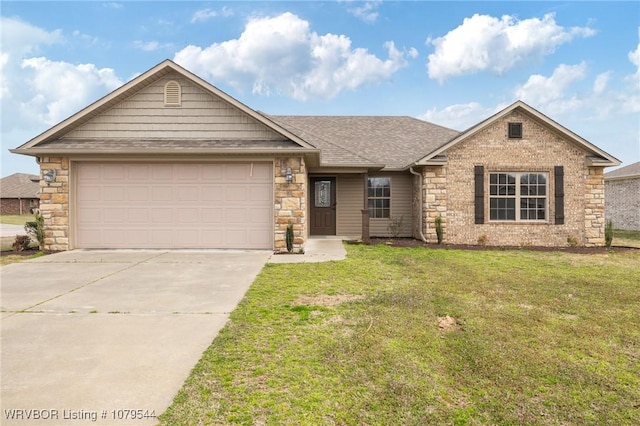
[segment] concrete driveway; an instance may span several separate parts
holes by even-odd
[[[150,414],[160,415],[169,405],[191,370],[222,327],[272,253],[268,251],[220,251],[76,250],[1,267],[1,424],[64,424],[147,425],[156,423],[155,418],[132,419]]]

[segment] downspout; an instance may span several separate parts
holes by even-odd
[[[409,169],[410,173],[414,175],[419,177],[420,184],[419,199],[419,208],[420,212],[419,217],[419,234],[422,241],[426,243],[427,240],[423,232],[423,207],[424,209],[423,202],[423,181],[422,174],[414,171],[412,165]]]

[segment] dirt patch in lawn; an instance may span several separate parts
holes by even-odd
[[[448,315],[437,318],[437,321],[439,329],[444,332],[452,332],[461,330],[461,325],[459,320],[453,317]]]
[[[451,249],[474,250],[527,250],[532,251],[555,252],[557,251],[571,253],[598,254],[613,252],[636,252],[640,253],[640,249],[631,247],[552,247],[530,246],[493,246],[471,245],[443,244],[429,244],[417,239],[411,238],[371,238],[368,245],[385,245],[393,247],[425,247],[433,249]],[[350,241],[347,243],[356,244],[368,244],[362,241]]]
[[[324,295],[306,296],[301,296],[294,302],[294,306],[300,306],[304,305],[309,306],[335,307],[343,303],[356,301],[364,299],[365,296],[361,295],[346,294],[340,295],[330,295],[322,294]]]

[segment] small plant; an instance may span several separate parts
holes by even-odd
[[[27,222],[24,227],[24,228],[28,235],[38,242],[40,250],[44,248],[44,223],[42,215],[36,212],[35,221]]]
[[[294,237],[293,228],[293,224],[289,224],[287,227],[285,237],[287,250],[290,254],[293,250]]]
[[[438,215],[435,220],[435,226],[436,230],[437,242],[439,244],[441,244],[443,240],[443,223],[442,225],[443,220],[441,216],[439,215]]]
[[[14,242],[12,245],[13,249],[15,252],[19,252],[28,250],[31,243],[31,238],[27,235],[16,235]]]
[[[399,218],[397,217],[392,218],[388,226],[388,230],[391,235],[395,238],[397,238],[401,233],[403,229],[404,225],[404,218],[402,214]]]
[[[574,247],[578,246],[578,239],[571,235],[570,234],[567,238],[567,242],[570,247]]]
[[[488,237],[486,234],[482,234],[484,235],[479,236],[477,240],[477,243],[482,246],[486,246],[486,245],[488,241]]]
[[[608,220],[605,225],[605,245],[608,249],[611,245],[613,240],[614,233],[613,224],[612,220]]]

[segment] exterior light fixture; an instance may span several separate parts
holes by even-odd
[[[288,184],[292,183],[293,179],[292,169],[289,167],[287,167],[285,175],[286,183]]]
[[[55,182],[57,172],[56,169],[43,169],[43,178],[45,182],[49,185],[53,182]]]

